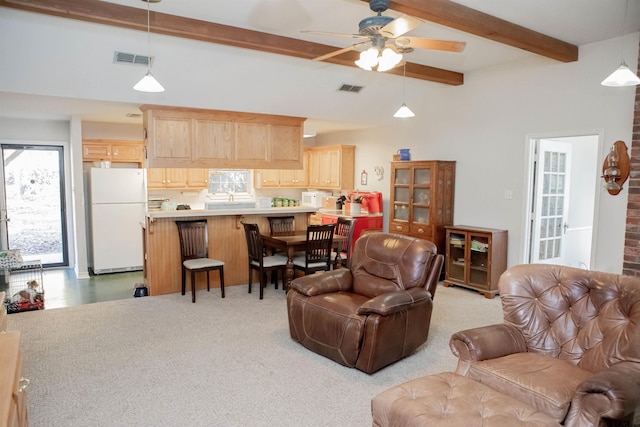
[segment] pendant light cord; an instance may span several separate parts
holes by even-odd
[[[621,63],[624,63],[624,48],[625,42],[624,44],[624,39],[626,32],[626,21],[628,10],[628,0],[626,0],[625,3],[625,9],[623,19],[623,30],[621,46]]]
[[[147,39],[148,45],[148,72],[150,72],[151,53],[150,48],[150,0],[145,0],[147,3],[147,35],[148,41]]]

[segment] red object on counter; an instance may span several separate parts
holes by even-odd
[[[353,239],[350,250],[352,250],[357,240],[364,232],[373,231],[382,231],[383,225],[383,215],[377,214],[365,215],[352,217],[355,219]],[[334,215],[322,213],[322,224],[328,224],[337,223],[338,217],[343,215]],[[348,217],[350,215],[344,215]]]
[[[382,192],[358,192],[352,191],[347,193],[347,200],[351,200],[356,197],[362,196],[362,210],[366,211],[370,214],[375,214],[382,213]]]

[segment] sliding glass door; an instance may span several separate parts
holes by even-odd
[[[19,249],[24,260],[40,260],[44,266],[68,266],[67,229],[64,184],[64,169],[62,146],[1,144],[2,166],[3,196],[0,202],[0,236],[2,249]]]

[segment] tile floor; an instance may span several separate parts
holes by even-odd
[[[59,308],[105,301],[133,298],[134,284],[142,281],[143,275],[142,271],[134,272],[116,273],[96,275],[86,279],[76,279],[73,269],[52,269],[43,271],[42,281],[45,293],[45,309]],[[25,284],[31,277],[16,275],[12,275],[10,279],[12,291],[16,283],[20,283],[21,278],[25,279]]]

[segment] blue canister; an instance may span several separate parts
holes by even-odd
[[[405,161],[407,161],[411,159],[410,153],[410,149],[399,149],[397,153],[399,154],[400,158],[400,160]]]

